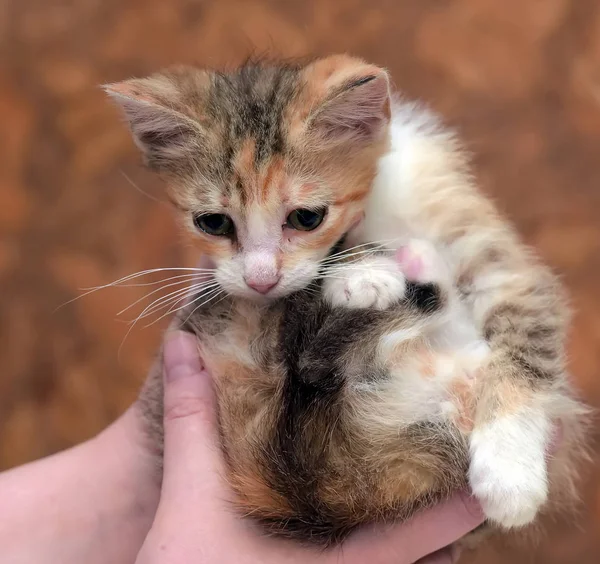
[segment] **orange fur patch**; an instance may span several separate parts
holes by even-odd
[[[470,433],[473,429],[474,425],[476,401],[474,389],[474,382],[466,378],[459,377],[455,379],[450,388],[451,397],[456,409],[456,414],[453,418],[453,422],[460,431],[464,433]]]
[[[260,195],[262,201],[266,201],[268,198],[271,192],[280,188],[284,175],[284,162],[281,156],[274,156],[268,164],[267,168],[261,183],[261,191]]]
[[[365,186],[363,189],[344,195],[333,202],[337,205],[342,205],[350,203],[355,203],[363,201],[367,197],[370,187],[371,186]]]
[[[426,379],[429,379],[434,377],[436,373],[435,366],[435,359],[434,355],[428,347],[424,347],[420,352],[416,353],[419,359],[419,367],[418,369],[421,376]]]
[[[229,240],[225,238],[209,237],[211,236],[199,234],[199,236],[191,237],[190,242],[194,249],[198,251],[198,256],[205,256],[222,258],[230,254],[230,248],[231,244]]]

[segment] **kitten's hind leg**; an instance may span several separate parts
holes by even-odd
[[[550,421],[544,409],[544,392],[536,389],[519,375],[503,372],[502,359],[494,359],[488,366],[488,370],[478,370],[482,377],[490,380],[481,382],[482,390],[477,407],[478,415],[470,440],[471,460],[469,476],[473,492],[480,502],[487,517],[493,522],[505,528],[519,527],[530,523],[547,500],[548,482],[545,455],[551,431]],[[433,245],[425,239],[412,240],[398,251],[397,258],[401,269],[407,280],[421,286],[432,285],[452,296],[452,277],[449,267]],[[474,342],[475,365],[485,365],[489,352],[488,344]],[[495,373],[500,368],[501,378]]]
[[[479,500],[486,516],[493,522],[505,528],[521,527],[533,521],[541,507],[545,504],[548,494],[548,480],[546,462],[546,452],[552,435],[552,425],[543,408],[530,398],[522,397],[525,390],[519,386],[505,385],[503,394],[492,393],[484,402],[494,416],[476,425],[470,440],[471,461],[469,477],[473,493]]]

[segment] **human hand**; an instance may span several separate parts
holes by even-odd
[[[145,428],[141,411],[137,402],[100,434],[78,445],[48,457],[0,473],[0,563],[5,564],[58,564],[71,563],[102,564],[131,564],[135,559],[153,521],[160,495],[160,478],[157,472],[156,455],[152,450]]]
[[[460,495],[446,503],[419,514],[406,524],[362,530],[349,538],[342,546],[323,551],[262,535],[251,521],[236,516],[229,503],[231,495],[224,479],[225,469],[218,442],[214,392],[210,376],[203,370],[194,336],[178,331],[167,334],[164,349],[164,432],[165,438],[163,483],[160,500],[153,524],[136,560],[136,564],[200,564],[259,563],[263,564],[326,563],[412,564],[417,561],[428,564],[444,564],[452,562],[450,552],[443,549],[479,525],[483,520],[479,506],[467,495]]]

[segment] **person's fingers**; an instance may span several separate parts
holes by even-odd
[[[450,500],[417,514],[408,522],[387,528],[373,528],[361,531],[349,538],[344,547],[345,561],[349,564],[368,562],[372,564],[411,564],[426,556],[444,548],[474,529],[484,521],[484,516],[478,503],[470,495],[461,493]]]
[[[164,365],[164,472],[162,496],[176,504],[193,504],[203,507],[209,514],[216,508],[209,505],[221,503],[223,487],[221,480],[223,462],[219,451],[216,416],[216,400],[210,376],[203,368],[199,355],[196,338],[192,335],[181,331],[175,331],[166,336],[163,353]]]

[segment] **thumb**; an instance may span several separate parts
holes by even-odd
[[[163,355],[164,387],[164,471],[162,496],[183,508],[192,502],[197,508],[221,500],[223,461],[219,450],[218,439],[215,394],[210,376],[204,369],[199,355],[197,340],[193,335],[180,331],[175,331],[166,336]]]

